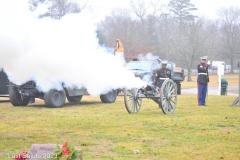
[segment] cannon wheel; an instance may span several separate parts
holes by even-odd
[[[177,102],[177,87],[175,83],[170,79],[168,79],[164,81],[161,87],[161,91],[160,95],[161,101],[161,105],[160,103],[163,113],[166,114],[173,114],[175,110]]]
[[[141,107],[142,102],[142,98],[138,98],[138,91],[140,91],[136,88],[134,88],[130,90],[124,89],[124,98],[125,106],[128,112],[129,113],[131,114],[138,113]]]

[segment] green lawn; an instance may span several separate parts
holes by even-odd
[[[196,95],[179,95],[177,107],[173,115],[164,115],[155,102],[148,99],[144,99],[140,113],[131,115],[127,113],[124,104],[123,96],[118,96],[116,102],[111,104],[103,104],[98,97],[84,96],[80,104],[67,103],[63,108],[54,109],[50,108],[46,108],[42,100],[37,100],[35,104],[32,104],[26,107],[14,107],[8,102],[0,102],[0,157],[3,156],[17,154],[23,151],[29,151],[31,145],[35,143],[44,144],[49,143],[58,144],[62,144],[67,141],[76,147],[83,150],[83,159],[109,159],[120,160],[131,159],[144,160],[149,159],[153,160],[166,159],[207,159],[211,160],[216,159],[230,159],[228,160],[240,159],[240,107],[229,107],[236,97],[226,96],[207,96],[207,107],[201,107],[197,106],[197,99]],[[139,154],[135,154],[133,150],[138,150]]]
[[[222,76],[221,77],[221,78],[225,78],[227,81],[229,86],[238,86],[239,84],[239,74],[227,74]],[[186,75],[185,79],[186,80],[181,83],[182,84],[182,88],[195,88],[197,85],[197,76],[192,76],[192,81],[188,82],[187,80],[187,76]],[[210,75],[209,77],[210,81],[208,85],[210,87],[217,87],[218,85],[218,75]]]

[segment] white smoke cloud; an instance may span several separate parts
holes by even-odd
[[[10,80],[17,84],[22,84],[30,80],[34,80],[40,89],[45,92],[53,88],[62,89],[62,81],[68,87],[75,86],[82,87],[86,87],[88,91],[91,95],[99,95],[107,92],[112,89],[127,87],[141,87],[146,84],[142,81],[135,78],[133,74],[122,66],[122,61],[110,54],[106,48],[99,46],[96,36],[96,27],[93,22],[88,13],[70,14],[64,17],[60,20],[55,20],[47,18],[41,19],[37,19],[35,14],[29,11],[29,5],[26,0],[5,0],[0,2],[0,19],[1,23],[0,28],[0,69],[3,68]]]
[[[147,53],[146,55],[140,54],[138,55],[138,59],[141,61],[153,61],[154,63],[154,60],[157,64],[158,60],[162,61],[161,60],[160,58],[159,60],[159,56],[156,56],[151,53]]]

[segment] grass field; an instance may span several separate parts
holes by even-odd
[[[221,76],[221,77],[226,79],[228,83],[229,86],[238,86],[239,84],[239,75],[237,74],[228,74]],[[182,82],[181,85],[182,83],[182,88],[193,88],[197,86],[197,76],[192,76],[192,81],[190,82],[187,81],[187,77],[185,77],[185,81]],[[217,87],[218,85],[218,75],[210,75],[209,77],[210,81],[208,86],[211,87]]]
[[[123,96],[118,96],[116,102],[111,104],[103,104],[98,97],[84,96],[80,104],[68,103],[62,108],[54,109],[50,108],[46,108],[42,100],[36,100],[36,103],[25,107],[14,107],[8,102],[0,102],[0,159],[6,159],[10,155],[15,155],[24,151],[28,151],[33,143],[44,144],[50,143],[57,144],[62,144],[67,141],[76,147],[82,149],[83,153],[83,159],[108,159],[121,160],[130,159],[142,160],[177,159],[225,159],[234,160],[240,159],[240,107],[229,107],[236,97],[226,96],[208,96],[207,101],[208,107],[198,107],[196,95],[179,95],[177,107],[173,115],[164,115],[155,102],[148,99],[144,99],[140,113],[131,115],[127,113],[124,104]],[[134,149],[140,152],[138,154],[134,153]]]

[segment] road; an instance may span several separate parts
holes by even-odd
[[[181,93],[182,94],[197,94],[197,87],[195,88],[182,88]],[[231,93],[231,90],[234,90],[235,91],[239,89],[239,86],[228,86],[227,89],[227,95],[232,96],[237,96],[240,94],[236,93]],[[208,95],[219,95],[218,87],[208,87]]]
[[[208,70],[210,76],[211,75],[217,75],[218,74],[217,70],[213,70],[212,69]],[[196,76],[198,73],[196,69],[192,69],[192,76]],[[232,72],[231,74],[229,70],[225,70],[227,71],[224,71],[224,75],[232,74]],[[184,69],[184,74],[187,78],[188,72],[188,70],[186,69]],[[235,75],[236,74],[239,73],[239,72],[238,68],[237,70],[234,70]]]

